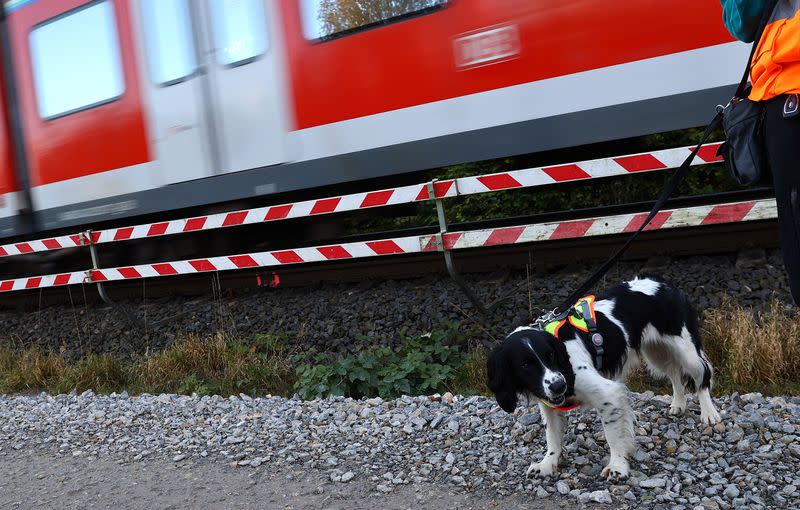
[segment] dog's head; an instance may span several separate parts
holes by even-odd
[[[566,349],[562,342],[546,332],[531,328],[521,328],[509,335],[502,344],[494,349],[490,355],[487,366],[489,388],[494,393],[498,403],[506,412],[513,413],[516,408],[519,394],[527,394],[556,405],[563,405],[568,397],[573,394],[574,376]]]

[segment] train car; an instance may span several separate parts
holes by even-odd
[[[55,230],[217,204],[372,178],[384,178],[445,165],[534,152],[701,125],[713,116],[715,104],[726,102],[739,78],[749,48],[733,41],[723,26],[718,0],[625,0],[620,2],[516,0],[252,0],[8,0],[0,29],[3,64],[3,102],[0,114],[0,237],[23,236],[34,230]]]

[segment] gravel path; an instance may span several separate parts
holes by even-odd
[[[541,482],[521,476],[530,462],[542,456],[545,441],[536,408],[520,409],[515,417],[501,412],[492,399],[472,397],[450,403],[428,397],[405,397],[393,401],[334,398],[311,401],[281,398],[150,396],[98,396],[88,392],[81,395],[0,397],[0,466],[6,474],[0,486],[23,496],[0,496],[0,503],[18,501],[35,506],[19,486],[42,466],[45,483],[62,486],[56,494],[92,499],[103,491],[106,474],[122,471],[122,481],[110,484],[135,496],[139,490],[175,505],[198,502],[226,504],[218,500],[201,500],[197,492],[177,487],[186,483],[216,488],[207,490],[214,498],[229,482],[231,490],[253,490],[267,498],[297,492],[286,504],[337,507],[337,497],[386,501],[389,508],[415,506],[464,508],[463,499],[483,508],[496,499],[513,507],[526,501],[530,508],[605,504],[610,508],[800,508],[800,398],[765,398],[755,393],[717,399],[727,427],[702,428],[694,401],[687,417],[668,417],[669,398],[648,393],[631,395],[639,417],[637,436],[639,447],[630,480],[613,486],[598,477],[607,450],[594,412],[571,412],[561,477]],[[163,483],[154,473],[166,473]],[[31,466],[19,465],[31,458]]]
[[[524,494],[502,499],[460,492],[432,484],[413,484],[399,487],[389,495],[370,491],[368,483],[356,481],[346,484],[333,485],[321,473],[299,469],[236,469],[210,461],[188,460],[182,463],[154,459],[128,463],[115,462],[104,458],[91,461],[38,454],[0,454],[0,509],[63,508],[80,510],[91,508],[140,509],[229,509],[242,508],[265,509],[324,509],[373,510],[378,506],[383,510],[422,508],[434,510],[506,509],[553,510],[561,507],[551,501],[532,501]]]
[[[303,350],[311,346],[333,351],[353,350],[361,343],[393,344],[403,335],[419,335],[450,322],[465,321],[463,332],[471,326],[465,315],[470,313],[471,305],[454,283],[445,276],[427,275],[419,279],[351,284],[327,284],[303,288],[266,289],[216,300],[208,297],[153,300],[126,304],[149,323],[147,330],[135,330],[118,312],[99,306],[86,307],[80,304],[82,296],[80,289],[73,289],[74,307],[56,306],[38,310],[38,295],[30,294],[31,313],[0,309],[0,346],[18,346],[33,342],[78,357],[87,352],[143,353],[161,349],[178,338],[191,334],[203,336],[219,331],[244,338],[256,333],[289,334],[292,344]],[[717,306],[725,294],[746,305],[764,305],[773,296],[786,301],[789,295],[786,277],[778,251],[756,251],[739,254],[677,258],[654,265],[639,261],[621,263],[611,270],[600,286],[611,285],[644,273],[660,274],[687,292],[699,310]],[[596,263],[585,267],[575,264],[563,269],[543,268],[529,280],[524,270],[487,274],[467,275],[473,289],[486,304],[507,297],[492,313],[493,324],[500,338],[515,327],[529,322],[529,297],[535,306],[555,306],[595,267]],[[480,334],[481,328],[475,328],[473,337]]]

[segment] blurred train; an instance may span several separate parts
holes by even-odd
[[[243,201],[304,189],[392,176],[456,163],[523,154],[700,125],[711,118],[714,106],[730,97],[749,48],[733,41],[722,25],[719,0],[359,0],[7,0],[0,26],[3,100],[0,111],[0,237],[6,238],[156,214]]]

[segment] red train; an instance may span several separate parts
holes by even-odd
[[[627,0],[616,2],[585,0],[377,0],[357,3],[347,0],[9,0],[0,26],[3,66],[3,108],[0,112],[0,238],[144,215],[242,200],[290,191],[404,173],[456,163],[526,153],[700,125],[713,115],[713,106],[729,97],[747,54],[746,46],[732,41],[722,24],[718,0]]]

